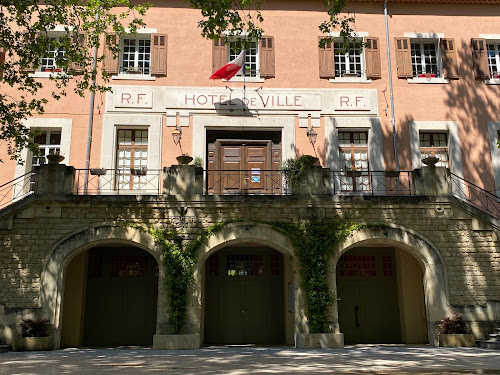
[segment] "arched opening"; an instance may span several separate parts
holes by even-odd
[[[139,248],[121,243],[95,247],[82,251],[71,260],[65,271],[61,341],[61,346],[115,346],[128,345],[151,346],[156,329],[158,289],[158,263],[152,255]]]
[[[365,343],[396,343],[419,344],[428,342],[427,323],[424,294],[423,273],[421,265],[413,255],[403,249],[380,244],[367,245],[365,242],[362,246],[352,248],[343,254],[338,260],[336,269],[339,323],[341,331],[347,344]]]
[[[264,345],[285,343],[285,332],[288,326],[294,326],[286,323],[293,315],[293,309],[289,305],[294,306],[287,291],[291,284],[293,290],[291,263],[283,254],[270,247],[261,245],[257,243],[246,243],[237,245],[226,246],[210,255],[205,262],[204,269],[205,280],[204,307],[204,343],[208,345],[213,344],[253,344]]]

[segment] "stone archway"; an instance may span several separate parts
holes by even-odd
[[[281,306],[285,333],[284,344],[294,344],[295,332],[302,328],[296,322],[305,322],[303,308],[298,307],[303,305],[297,262],[291,242],[282,234],[276,231],[270,225],[251,223],[234,223],[228,225],[209,239],[208,243],[201,248],[198,254],[195,276],[196,298],[202,303],[194,303],[195,309],[192,315],[197,317],[199,324],[200,342],[204,343],[206,303],[210,303],[206,299],[207,292],[206,287],[206,269],[207,259],[220,251],[221,255],[231,251],[238,255],[248,252],[244,249],[257,249],[264,254],[278,253],[283,259],[284,276],[282,280],[281,294],[284,300]],[[245,284],[242,280],[241,286]],[[297,319],[298,315],[302,318]]]
[[[405,253],[410,254],[412,258],[416,260],[421,267],[425,306],[425,314],[427,318],[427,332],[428,342],[432,345],[437,345],[437,327],[433,324],[451,313],[448,293],[446,271],[443,259],[435,246],[426,238],[412,230],[397,225],[388,225],[383,228],[365,228],[358,231],[339,244],[336,254],[330,264],[330,284],[337,295],[337,264],[341,256],[350,250],[356,248],[370,246],[394,247],[400,249]],[[337,305],[332,306],[332,315],[338,319]]]
[[[161,250],[155,245],[153,237],[148,233],[133,228],[113,225],[103,225],[96,227],[88,228],[69,234],[58,242],[52,249],[46,259],[42,270],[41,279],[40,303],[43,316],[49,319],[55,326],[55,345],[57,349],[60,345],[61,339],[62,316],[64,305],[64,289],[68,265],[80,254],[93,247],[108,246],[109,244],[131,246],[145,251],[152,255],[157,264],[161,264]],[[163,267],[159,267],[157,315],[157,330],[166,324],[166,302],[164,286],[164,272]]]

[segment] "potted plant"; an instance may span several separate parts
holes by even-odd
[[[90,174],[93,175],[99,176],[106,175],[107,171],[107,169],[103,168],[91,168],[90,170]]]
[[[346,176],[349,177],[360,177],[362,174],[362,172],[361,168],[357,167],[353,167],[351,168],[346,168]]]
[[[400,171],[397,171],[393,169],[387,169],[389,170],[385,170],[384,173],[385,177],[392,178],[398,178],[400,174]]]
[[[130,169],[130,173],[134,176],[145,176],[147,173],[147,167],[143,167],[139,168],[134,168]]]
[[[439,328],[440,328],[438,336],[439,346],[444,347],[475,347],[475,336],[472,334],[467,334],[467,328],[466,324],[461,315],[455,313],[455,315],[442,319],[439,324]]]
[[[50,334],[50,323],[48,319],[23,319],[21,325],[21,337],[13,339],[13,350],[16,351],[53,350],[53,338]]]

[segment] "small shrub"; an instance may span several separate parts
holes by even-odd
[[[467,328],[466,324],[461,315],[455,314],[454,316],[448,317],[441,320],[439,324],[441,334],[464,334],[467,332]]]
[[[22,332],[22,337],[48,337],[50,329],[50,321],[47,319],[39,319],[35,320],[31,319],[23,319],[21,325]]]

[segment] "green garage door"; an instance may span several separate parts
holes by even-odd
[[[113,346],[128,345],[151,346],[156,324],[157,288],[158,283],[157,272],[157,264],[154,258],[146,252],[135,248],[94,248],[89,251],[89,260],[85,309],[84,346]]]
[[[279,252],[266,248],[257,248],[237,249],[233,248],[219,251],[211,256],[206,263],[205,308],[205,344],[284,344],[284,306],[283,283],[283,257]]]
[[[398,295],[394,249],[357,249],[349,251],[339,259],[337,267],[337,283],[340,331],[344,334],[345,343],[402,343],[401,334]]]

